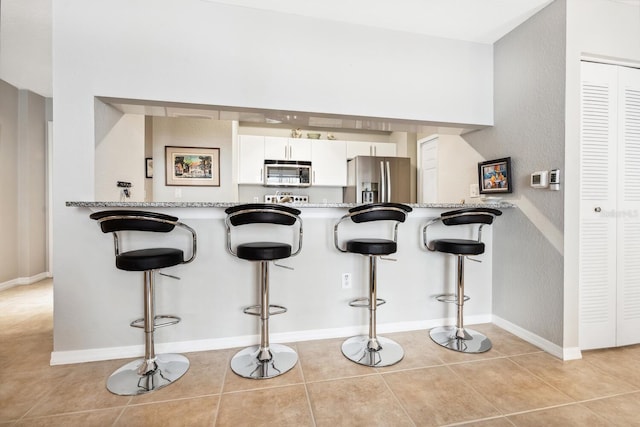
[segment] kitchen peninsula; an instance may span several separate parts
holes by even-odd
[[[114,268],[112,237],[101,232],[89,215],[95,211],[120,208],[156,211],[173,215],[196,230],[198,237],[198,255],[192,263],[167,269],[165,273],[181,277],[180,281],[159,275],[157,281],[157,314],[174,314],[182,317],[182,322],[170,328],[159,329],[156,333],[158,351],[184,352],[245,346],[255,343],[258,332],[256,322],[244,315],[241,309],[256,298],[256,270],[227,252],[224,208],[239,204],[234,202],[92,202],[74,201],[66,203],[67,208],[76,210],[77,228],[85,243],[81,252],[58,255],[67,258],[64,265],[74,269],[76,276],[84,278],[85,286],[63,295],[65,307],[75,307],[73,312],[59,315],[73,317],[77,330],[65,335],[64,351],[53,350],[51,364],[62,364],[96,360],[136,357],[141,353],[140,332],[127,326],[140,310],[142,296],[138,285],[139,279]],[[289,342],[354,335],[366,330],[367,310],[350,307],[348,301],[367,294],[367,263],[364,257],[339,253],[333,246],[333,225],[354,203],[296,203],[291,205],[301,209],[304,232],[303,248],[299,255],[281,262],[295,270],[271,268],[271,285],[274,290],[274,303],[288,307],[287,315],[273,317],[271,326],[273,342]],[[434,295],[454,291],[455,263],[454,258],[427,251],[422,244],[422,227],[428,220],[447,210],[466,207],[487,206],[503,209],[506,217],[512,205],[506,203],[484,204],[446,204],[410,204],[414,209],[405,223],[399,225],[398,250],[393,261],[381,261],[378,272],[379,296],[389,302],[378,310],[379,333],[423,329],[428,340],[427,328],[454,322],[455,305],[436,302]],[[499,232],[501,218],[491,227],[485,228],[482,235],[488,249],[480,258],[483,263],[469,263],[465,272],[467,288],[471,298],[465,305],[465,321],[469,324],[490,322],[492,318],[492,274],[495,251],[491,244],[493,232]],[[455,229],[443,227],[433,230],[433,237],[448,236],[470,237],[468,228]],[[184,237],[177,232],[166,237],[180,247],[184,245]],[[343,273],[351,274],[351,287],[342,287]],[[379,226],[364,227],[366,232],[380,232]],[[355,231],[346,226],[345,237]],[[357,232],[360,236],[364,229],[359,225]],[[91,334],[86,333],[90,324]]]

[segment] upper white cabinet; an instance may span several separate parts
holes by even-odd
[[[311,147],[311,139],[276,137],[264,137],[264,159],[279,160],[289,160],[310,161],[312,160]]]
[[[238,184],[263,184],[263,171],[265,155],[265,137],[261,136],[245,135],[240,135],[238,140],[239,152],[238,159],[239,163],[238,174]]]
[[[351,159],[357,156],[374,156],[395,157],[397,152],[395,143],[377,142],[353,141],[348,141],[346,149],[347,155],[347,159]]]
[[[343,141],[312,140],[311,146],[312,152],[312,185],[323,186],[346,186],[347,180],[347,172],[346,151],[347,143]]]

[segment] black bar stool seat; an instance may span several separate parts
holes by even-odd
[[[347,252],[356,253],[366,255],[389,255],[395,253],[397,250],[397,243],[392,240],[368,238],[370,239],[354,239],[346,241],[346,248]]]
[[[277,242],[251,242],[238,245],[236,248],[238,258],[253,261],[271,261],[291,257],[292,249],[291,245]]]
[[[128,271],[140,271],[161,269],[178,265],[184,263],[184,251],[179,249],[171,248],[152,248],[148,249],[135,250],[122,253],[116,257],[116,268]]]
[[[485,243],[471,240],[461,239],[439,239],[432,242],[435,251],[457,255],[478,255],[484,253],[485,249]]]

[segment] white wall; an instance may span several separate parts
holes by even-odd
[[[111,201],[121,201],[121,189],[116,186],[118,181],[131,182],[132,186],[129,190],[130,198],[122,198],[122,201],[145,201],[145,173],[144,150],[145,127],[144,116],[133,114],[124,114],[102,139],[96,143],[95,156],[95,194],[96,200]]]
[[[566,48],[567,64],[566,71],[565,156],[566,161],[564,182],[565,190],[564,212],[565,222],[564,234],[565,250],[564,286],[564,346],[577,347],[579,342],[578,330],[579,254],[579,197],[580,179],[579,175],[580,117],[580,58],[590,58],[605,62],[618,62],[640,68],[640,6],[604,0],[567,0],[567,43]]]
[[[121,337],[120,332],[138,309],[137,300],[123,302],[111,294],[114,285],[131,280],[130,273],[114,270],[111,244],[88,217],[88,210],[64,207],[67,200],[95,200],[94,171],[94,96],[274,109],[484,125],[492,125],[492,46],[452,41],[222,5],[195,0],[97,0],[53,0],[53,79],[55,123],[54,183],[54,347],[56,351],[99,347],[136,342],[137,334]],[[196,297],[203,307],[178,307],[189,310],[210,310],[209,301],[227,304],[226,293],[247,287],[247,279],[253,277],[246,265],[238,268],[248,277],[222,276],[212,271],[214,257],[197,267],[184,268],[184,283],[201,283],[203,276],[218,284],[215,291],[204,285],[183,288],[201,294]],[[221,334],[221,323],[192,324],[191,335]],[[324,284],[320,276],[309,275],[308,286],[319,288]],[[284,329],[295,328],[295,318],[290,316],[282,323]],[[410,280],[408,272],[399,271],[398,282]],[[74,169],[65,167],[69,158],[76,159]],[[203,250],[203,260],[214,255],[211,251]],[[220,223],[204,226],[219,231]],[[247,303],[248,298],[240,298],[232,304]],[[221,241],[210,242],[218,252]],[[173,294],[173,301],[182,297]]]

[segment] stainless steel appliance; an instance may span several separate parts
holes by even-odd
[[[391,157],[357,156],[347,162],[347,186],[343,190],[344,203],[411,202],[410,170],[410,159],[401,157]]]
[[[264,203],[308,203],[309,199],[309,195],[294,194],[290,192],[279,192],[279,191],[275,193],[277,194],[267,195],[264,196]]]
[[[264,160],[264,186],[286,186],[305,187],[310,186],[311,166],[311,161],[297,161],[275,160]]]

